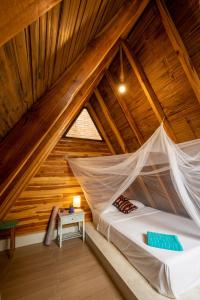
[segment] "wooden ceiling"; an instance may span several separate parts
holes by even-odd
[[[21,117],[25,113],[31,108],[32,104],[38,100],[55,82],[64,71],[71,65],[86,46],[100,31],[116,13],[126,0],[63,0],[27,27],[25,28],[0,48],[0,140],[5,136]],[[4,9],[4,17],[8,9]]]
[[[85,104],[109,148],[112,153],[122,153],[134,151],[147,140],[163,120],[166,130],[175,142],[182,142],[200,137],[200,26],[199,0],[165,0],[149,0],[121,1],[66,0],[61,2],[0,48],[0,95],[1,99],[0,114],[1,121],[0,130],[2,139],[10,129],[10,132],[0,145],[0,156],[5,157],[0,166],[1,187],[0,194],[0,202],[3,208],[0,217],[4,216],[28,182],[53,148],[61,136]],[[122,37],[123,61],[127,91],[122,97],[117,90],[120,74],[120,60],[117,51]],[[12,131],[13,126],[27,110],[30,110],[18,123]],[[115,15],[111,22],[108,21]],[[101,33],[97,34],[102,29]]]

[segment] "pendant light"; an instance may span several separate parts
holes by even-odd
[[[122,46],[120,46],[120,83],[118,89],[119,93],[124,94],[126,91],[126,86],[124,82],[124,75],[123,60],[123,53]]]

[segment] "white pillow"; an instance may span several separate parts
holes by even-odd
[[[118,210],[114,205],[111,205],[104,210],[104,212],[114,212]],[[96,205],[95,208],[95,209],[99,211],[103,211],[104,207],[105,208],[106,204],[104,203],[100,203]]]
[[[138,207],[136,208],[142,208],[146,206],[141,202],[136,200],[133,200],[129,199],[129,201],[134,205]]]
[[[113,205],[110,205],[110,206],[106,208],[105,212],[115,212],[119,210]]]

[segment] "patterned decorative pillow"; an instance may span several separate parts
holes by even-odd
[[[127,198],[122,195],[114,201],[113,204],[116,208],[118,208],[119,211],[125,214],[127,214],[136,209],[137,209],[137,206],[136,206],[129,201],[128,198]]]

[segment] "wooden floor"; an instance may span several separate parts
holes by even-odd
[[[60,250],[54,242],[50,247],[46,247],[40,244],[18,248],[13,259],[9,261],[4,253],[0,253],[0,285],[2,300],[13,300],[17,299],[24,300],[64,300],[62,299],[71,300],[96,300],[100,299],[107,300],[122,300],[122,297],[96,258],[87,246],[83,244],[79,238],[73,240],[65,241],[62,248]]]

